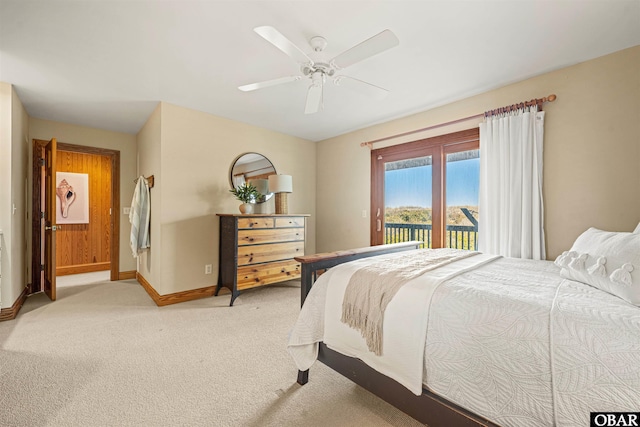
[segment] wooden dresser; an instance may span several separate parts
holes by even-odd
[[[300,264],[292,258],[304,255],[306,219],[309,215],[293,214],[282,215],[270,214],[252,214],[248,215],[232,214],[218,214],[220,222],[219,273],[216,297],[223,286],[232,292],[230,307],[242,290],[298,278],[300,277]]]

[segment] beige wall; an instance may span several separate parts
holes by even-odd
[[[570,247],[577,236],[590,226],[611,230],[630,231],[640,222],[640,45],[619,52],[549,73],[421,113],[322,141],[318,144],[317,233],[317,249],[321,252],[369,245],[369,218],[362,218],[361,211],[370,209],[370,149],[360,147],[360,143],[470,116],[494,108],[555,93],[559,97],[555,102],[545,104],[544,193],[547,256],[551,259]],[[376,145],[375,148],[476,126],[477,120]],[[350,190],[340,191],[346,184]]]
[[[27,184],[28,176],[31,169],[28,165],[28,149],[29,145],[28,130],[29,117],[15,91],[12,90],[12,197],[13,208],[12,223],[12,273],[11,277],[14,292],[13,296],[15,301],[29,281],[27,274],[26,260],[28,255],[26,240],[23,233],[30,225],[27,219],[31,218],[28,209],[31,201],[28,197]]]
[[[160,103],[151,115],[137,136],[137,175],[148,177],[154,175],[154,186],[150,191],[150,204],[151,208],[150,227],[150,248],[142,252],[138,259],[138,271],[150,284],[161,283],[159,266],[161,261],[161,240],[160,229],[162,186],[161,161],[161,114],[162,104]]]
[[[289,195],[289,213],[309,213],[306,253],[315,253],[316,144],[305,140],[170,104],[161,103],[160,171],[153,171],[157,179],[160,174],[160,186],[151,190],[152,201],[160,191],[160,208],[152,212],[152,223],[160,221],[161,256],[159,262],[152,258],[150,271],[152,287],[161,295],[215,285],[218,273],[219,222],[216,213],[237,213],[239,203],[230,192],[229,176],[231,164],[238,155],[247,152],[258,152],[270,159],[278,172],[293,175],[294,192]],[[151,253],[158,250],[157,229],[152,229]],[[149,156],[157,156],[157,146],[140,153],[140,159]],[[264,213],[273,213],[273,199],[261,207]],[[213,275],[204,274],[206,264],[213,264]],[[141,147],[147,147],[147,143],[138,142]],[[151,116],[154,123],[158,118]]]
[[[4,124],[11,123],[11,96],[12,88],[10,84],[0,82],[0,125],[0,159],[0,230],[2,230],[2,234],[0,234],[0,242],[2,246],[2,258],[0,267],[2,273],[5,277],[0,284],[0,307],[9,307],[12,303],[10,296],[14,294],[11,290],[11,280],[9,279],[11,268],[10,260],[11,236],[11,187],[7,184],[11,183],[11,135],[12,127]]]
[[[134,189],[134,180],[136,176],[136,159],[137,149],[136,136],[128,134],[92,128],[34,118],[29,118],[29,140],[36,139],[48,140],[55,137],[59,143],[65,143],[91,147],[96,147],[120,151],[120,201],[121,211],[115,214],[120,214],[120,245],[119,268],[121,272],[136,270],[136,263],[129,248],[130,226],[128,216],[122,213],[122,207],[130,207]],[[32,144],[29,144],[29,165],[32,157]],[[31,234],[29,230],[28,237],[29,247],[30,249]],[[29,194],[31,194],[31,176],[29,182]],[[32,263],[29,257],[28,266]]]
[[[21,102],[10,84],[0,82],[0,120],[2,124],[0,132],[0,228],[3,232],[2,238],[2,281],[0,289],[0,308],[6,308],[11,307],[21,294],[27,283],[27,274],[25,262],[27,250],[24,234],[27,222],[27,194],[26,189],[28,148],[28,116]]]

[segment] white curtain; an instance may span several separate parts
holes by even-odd
[[[233,175],[232,177],[232,181],[234,188],[236,188],[246,183],[245,178],[243,174],[239,174],[237,175]]]
[[[480,217],[478,243],[480,251],[504,256],[539,260],[546,259],[543,226],[543,204],[542,193],[544,112],[537,112],[537,105],[527,108],[487,118],[480,126],[480,182],[479,205]]]

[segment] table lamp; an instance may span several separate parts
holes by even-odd
[[[275,193],[275,204],[276,214],[288,214],[288,205],[287,194],[292,192],[292,176],[288,175],[271,175],[268,177],[269,183],[269,192]]]

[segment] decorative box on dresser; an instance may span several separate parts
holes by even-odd
[[[304,255],[306,219],[309,215],[301,214],[251,214],[247,215],[233,214],[218,214],[220,221],[219,269],[218,283],[215,293],[216,297],[222,287],[227,287],[231,292],[230,307],[243,289],[248,289],[298,278],[300,277],[300,264],[292,258]]]

